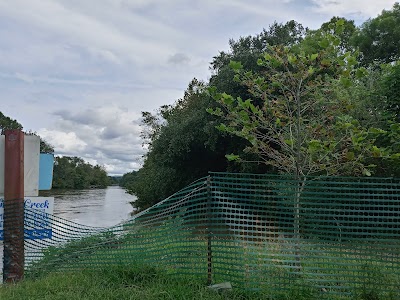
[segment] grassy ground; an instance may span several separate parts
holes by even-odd
[[[123,266],[115,266],[104,269],[87,269],[80,271],[71,271],[56,273],[52,273],[33,279],[27,279],[17,284],[0,285],[0,300],[66,300],[70,299],[89,300],[119,300],[138,299],[142,300],[155,299],[188,300],[192,299],[201,300],[262,300],[319,300],[323,299],[336,300],[340,299],[359,300],[375,300],[384,298],[377,298],[372,294],[367,294],[349,297],[327,295],[324,297],[314,289],[300,286],[289,286],[283,291],[270,293],[266,290],[253,292],[236,289],[229,291],[218,292],[210,289],[201,280],[190,278],[177,278],[170,275],[164,270],[142,265],[127,265]],[[383,299],[400,299],[399,296],[393,295],[393,297]]]
[[[167,275],[163,272],[155,268],[143,266],[120,266],[106,269],[96,270],[85,270],[80,272],[76,272],[53,273],[35,280],[26,280],[18,284],[14,285],[13,284],[0,286],[0,299],[3,300],[40,300],[63,300],[72,299],[87,300],[138,299],[142,300],[151,299],[199,299],[231,299],[235,300],[254,299],[265,299],[262,294],[231,292],[219,293],[210,289],[203,283],[190,279],[174,279]]]

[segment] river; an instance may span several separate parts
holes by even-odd
[[[125,190],[117,186],[111,186],[105,189],[71,190],[62,191],[54,190],[44,193],[43,196],[54,196],[54,215],[80,224],[97,227],[109,227],[117,224],[129,218],[133,208],[130,203],[137,198],[125,192]]]

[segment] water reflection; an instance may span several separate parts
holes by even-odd
[[[109,227],[117,224],[129,218],[130,214],[133,210],[133,209],[130,203],[136,199],[135,197],[125,192],[125,190],[117,186],[112,186],[105,189],[92,189],[86,190],[60,191],[54,190],[48,195],[54,196],[55,200],[54,207],[54,215],[80,224],[98,227]]]

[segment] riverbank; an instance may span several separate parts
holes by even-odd
[[[36,300],[72,299],[93,300],[128,299],[138,299],[142,300],[153,299],[194,299],[198,300],[207,299],[214,300],[231,299],[235,300],[244,299],[262,299],[249,294],[247,295],[236,292],[230,292],[227,294],[220,294],[207,288],[204,284],[198,281],[190,280],[179,280],[171,278],[165,272],[151,267],[141,266],[120,266],[118,267],[111,267],[100,271],[86,270],[79,272],[53,273],[36,280],[26,280],[16,285],[8,285],[0,286],[0,299],[5,300],[21,300],[25,299]]]

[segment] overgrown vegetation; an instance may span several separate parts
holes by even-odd
[[[125,187],[139,198],[134,204],[140,209],[144,209],[162,200],[197,178],[207,175],[207,171],[224,171],[266,173],[289,173],[304,176],[312,174],[400,177],[400,160],[399,89],[400,85],[398,56],[400,45],[396,28],[400,27],[400,6],[396,3],[391,10],[387,11],[357,27],[352,20],[334,17],[317,30],[309,30],[293,20],[283,24],[275,23],[255,36],[242,37],[238,40],[229,40],[230,51],[220,53],[213,58],[210,67],[212,75],[208,83],[193,79],[183,97],[173,105],[164,105],[155,113],[143,112],[143,139],[148,148],[143,167],[134,176],[126,177]]]

